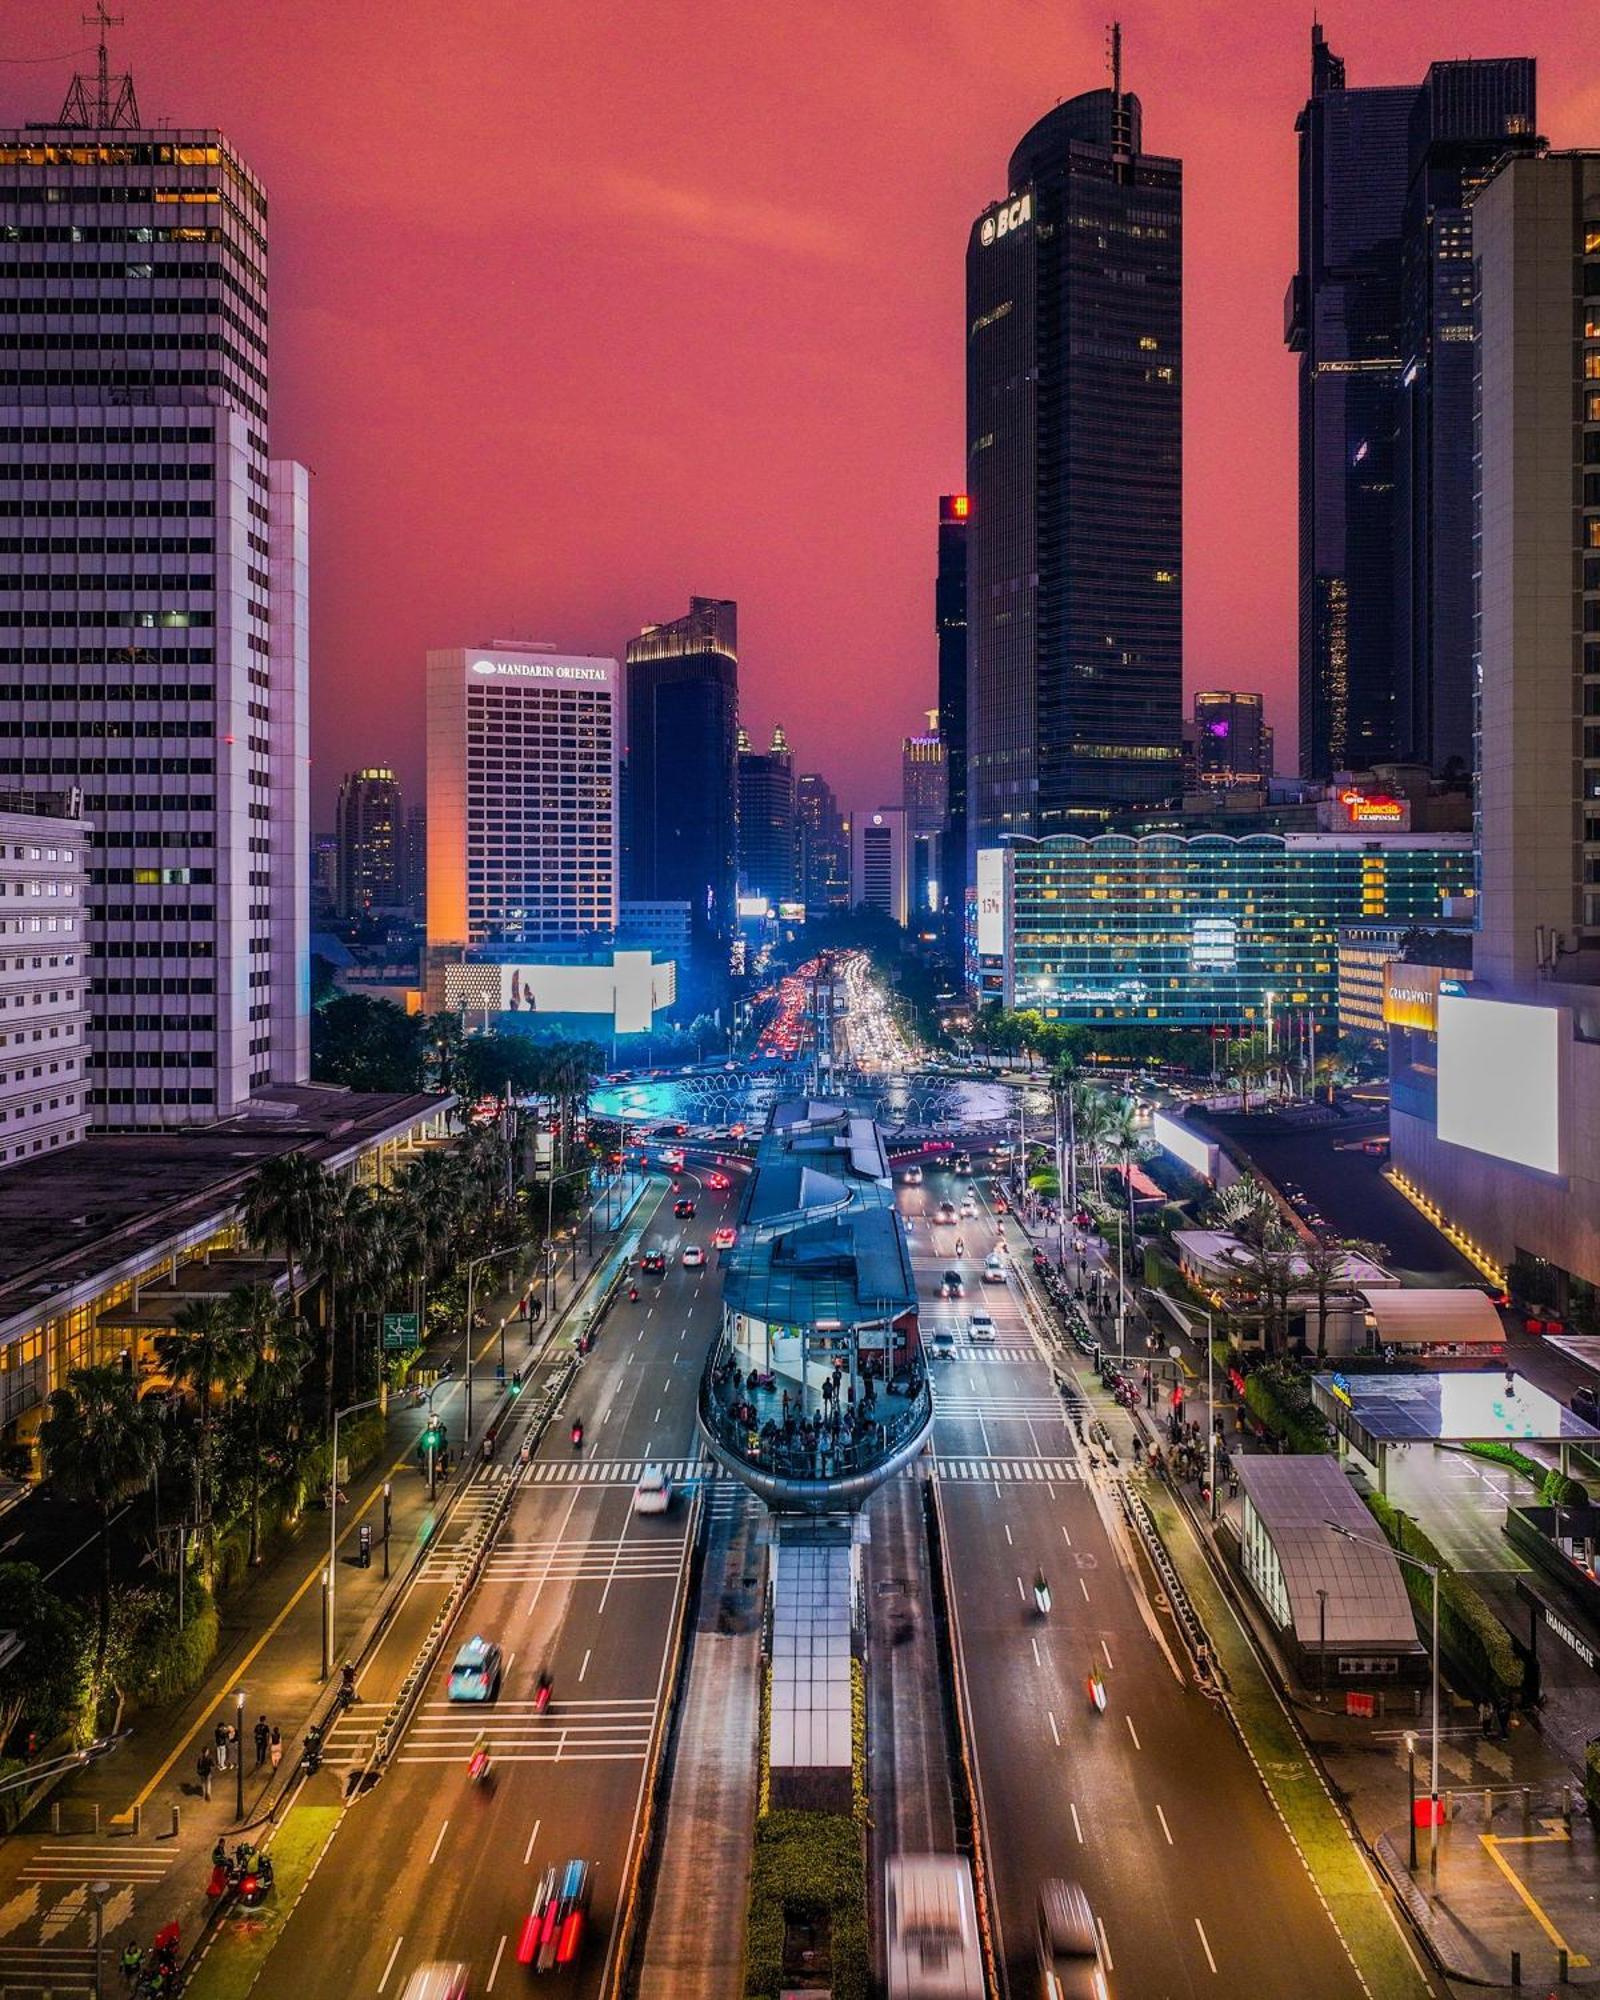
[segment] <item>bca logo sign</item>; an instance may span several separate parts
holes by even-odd
[[[1032,220],[1032,196],[1027,194],[997,208],[984,218],[980,227],[980,240],[985,247],[990,246],[999,238],[1011,233]]]

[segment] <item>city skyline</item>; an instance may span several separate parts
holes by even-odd
[[[1060,99],[1104,83],[1103,20],[1087,12],[1062,23],[962,9],[913,39],[898,9],[846,24],[762,25],[711,6],[645,23],[626,48],[559,9],[540,22],[541,145],[527,158],[461,152],[460,130],[508,129],[519,64],[533,64],[532,35],[494,9],[422,9],[402,42],[376,9],[345,9],[336,26],[296,1],[234,24],[220,47],[200,7],[177,1],[114,31],[113,57],[134,67],[146,118],[219,123],[274,190],[274,452],[310,458],[319,527],[314,617],[315,819],[326,825],[341,772],[381,758],[420,796],[424,654],[464,632],[542,637],[565,651],[615,653],[646,619],[698,589],[739,598],[746,626],[745,722],[762,739],[779,715],[849,799],[891,795],[899,734],[871,728],[882,694],[898,719],[934,698],[924,527],[932,498],[961,480],[961,248],[1016,136]],[[1277,6],[1245,8],[1192,43],[1192,16],[1169,5],[1127,19],[1128,70],[1186,180],[1186,694],[1209,682],[1261,687],[1284,729],[1279,762],[1291,769],[1294,672],[1294,366],[1281,347],[1281,293],[1294,259],[1294,118],[1303,100],[1309,15]],[[1555,146],[1582,142],[1598,104],[1581,83],[1578,14],[1535,4],[1510,23],[1484,6],[1325,23],[1357,86],[1415,79],[1437,58],[1529,52],[1540,62],[1540,126]],[[53,118],[84,38],[74,12],[38,0],[16,8],[0,111],[9,122]],[[832,678],[814,666],[816,623],[850,633],[851,655]],[[684,134],[680,95],[659,85],[692,61],[703,119]],[[627,311],[594,312],[593,300],[650,294],[650,341]],[[930,127],[927,104],[969,105],[968,123]],[[525,318],[537,327],[539,367],[528,369]],[[826,88],[794,93],[799,65]],[[660,173],[667,138],[682,167]]]

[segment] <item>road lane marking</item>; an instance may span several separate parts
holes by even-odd
[[[653,1422],[660,1421],[661,1417],[661,1406],[658,1406],[657,1410],[654,1415]]]
[[[1083,1597],[1085,1602],[1089,1602],[1089,1593],[1084,1579],[1081,1575],[1078,1579]]]
[[[501,1962],[507,1940],[507,1936],[503,1934],[498,1946],[486,1986],[486,1992],[492,1992]]]
[[[535,1820],[524,1855],[524,1866],[528,1865],[531,1860],[532,1852],[542,1825],[542,1819]]]
[[[601,1419],[602,1427],[609,1422],[610,1417],[614,1405],[608,1405]]]
[[[1111,1656],[1108,1643],[1103,1638],[1101,1644],[1108,1669],[1114,1671],[1114,1663]]]
[[[580,1683],[584,1681],[592,1654],[592,1649],[586,1649],[578,1677]]]
[[[1201,1920],[1197,1916],[1194,1921],[1211,1971],[1215,1976],[1218,1969]]]
[[[392,1971],[403,1940],[403,1934],[399,1934],[396,1938],[377,1989],[380,1996],[384,1991],[389,1977]]]
[[[1025,1602],[1026,1600],[1026,1594],[1021,1577],[1017,1575],[1016,1580],[1020,1598]]]
[[[1006,1538],[1009,1546],[1014,1546],[1014,1540],[1010,1526],[1006,1523],[1005,1528]]]
[[[1155,1808],[1164,1835],[1169,1845],[1174,1845],[1173,1838],[1162,1808],[1158,1801]]]
[[[1075,1802],[1070,1802],[1070,1810],[1076,1836],[1080,1844],[1084,1844],[1084,1836],[1077,1808]]]
[[[1036,1637],[1031,1637],[1030,1641],[1033,1651],[1036,1666],[1042,1666],[1042,1661]]]
[[[1135,1726],[1130,1715],[1124,1717],[1136,1750],[1142,1748]]]
[[[1479,1835],[1480,1842],[1514,1891],[1558,1951],[1567,1951],[1570,1966],[1588,1966],[1589,1959],[1568,1945],[1526,1885],[1501,1852],[1502,1846],[1538,1845],[1571,1841],[1571,1836],[1554,1820],[1545,1820],[1547,1831],[1540,1835],[1509,1836]]]
[[[1056,1747],[1061,1747],[1061,1740],[1058,1727],[1053,1712],[1048,1712],[1048,1718]]]
[[[1069,1548],[1073,1545],[1069,1530],[1063,1525],[1061,1529],[1065,1542]]]
[[[1099,1934],[1102,1954],[1107,1972],[1114,1972],[1114,1965],[1104,1925],[1103,1919],[1097,1917],[1096,1921]]]
[[[449,1823],[448,1817],[441,1824],[436,1840],[429,1858],[429,1867],[437,1860]]]

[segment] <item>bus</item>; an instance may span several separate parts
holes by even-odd
[[[972,1876],[969,1861],[955,1855],[900,1855],[889,1858],[885,1868],[885,1937],[888,2000],[984,2000],[985,1986]]]

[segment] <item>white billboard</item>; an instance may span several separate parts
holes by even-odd
[[[446,1005],[469,1013],[512,1012],[522,1014],[594,1014],[611,1017],[613,1031],[619,1034],[650,1032],[656,1013],[672,1005],[676,996],[676,964],[670,960],[653,962],[649,950],[617,950],[609,963],[470,963],[445,967]]]
[[[1006,948],[1005,929],[1005,849],[987,848],[977,851],[977,950],[980,955],[1003,956]]]
[[[1438,1062],[1437,1129],[1441,1140],[1551,1175],[1563,1172],[1561,1140],[1564,1056],[1572,1032],[1568,1010],[1441,993],[1438,1002]]]
[[[1164,1111],[1155,1111],[1152,1120],[1152,1135],[1159,1146],[1183,1164],[1210,1181],[1216,1181],[1219,1147],[1209,1143],[1181,1120]]]

